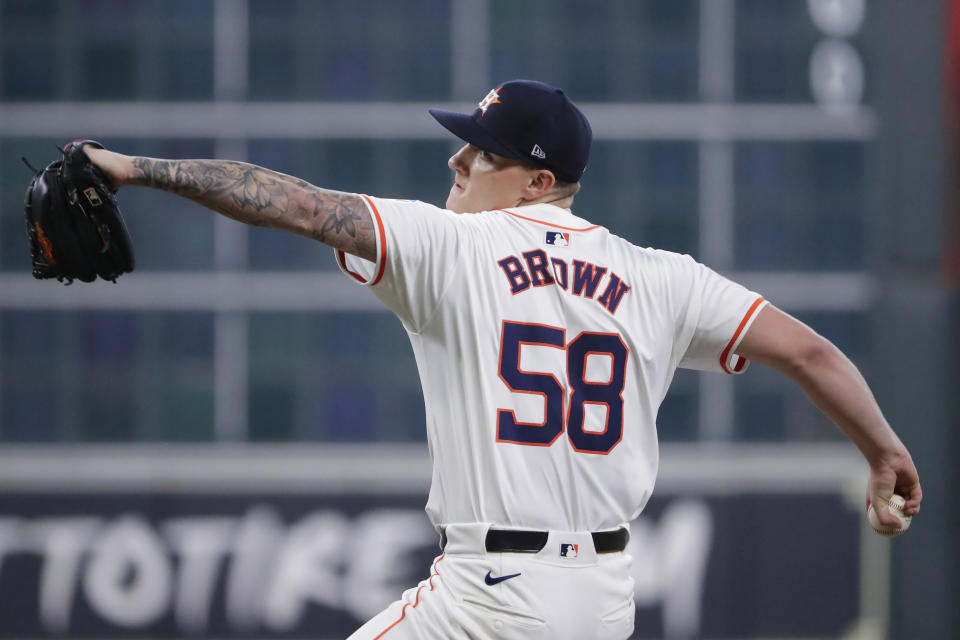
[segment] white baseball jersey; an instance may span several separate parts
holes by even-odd
[[[565,210],[547,203],[476,214],[457,214],[421,202],[366,198],[378,237],[377,261],[372,262],[337,252],[338,263],[349,276],[366,285],[400,318],[411,340],[421,378],[433,472],[427,512],[434,525],[480,522],[530,529],[593,531],[613,528],[636,518],[650,497],[658,470],[657,412],[677,367],[738,373],[747,363],[733,353],[765,302],[762,298],[684,255],[639,247]]]

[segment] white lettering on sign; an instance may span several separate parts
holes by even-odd
[[[172,571],[167,548],[147,521],[136,515],[126,515],[110,523],[98,536],[91,548],[90,560],[84,575],[84,590],[93,609],[102,617],[121,627],[134,628],[148,625],[156,621],[168,610],[172,589]]]
[[[668,637],[686,638],[698,636],[701,606],[707,563],[712,545],[712,516],[706,503],[699,500],[677,500],[668,506],[656,524],[642,517],[633,522],[628,550],[633,557],[636,603],[643,608],[661,605],[664,635]]]
[[[174,608],[179,628],[190,633],[200,633],[206,629],[211,608],[217,579],[223,560],[228,553],[236,524],[236,519],[225,517],[209,517],[205,518],[181,518],[167,522],[164,529],[174,551],[181,559],[181,566],[176,584]]]
[[[39,607],[38,614],[46,627],[52,631],[63,632],[67,630],[82,555],[94,538],[101,522],[100,518],[73,517],[42,519],[25,524],[19,528],[22,538],[19,550],[39,553],[43,558],[40,580]]]
[[[318,510],[286,523],[271,505],[255,504],[241,516],[206,515],[178,517],[151,523],[143,514],[126,514],[111,518],[77,516],[31,520],[23,517],[0,517],[0,573],[12,554],[40,556],[36,617],[43,628],[54,634],[70,634],[71,614],[82,604],[103,621],[125,631],[141,630],[170,615],[180,633],[197,636],[207,632],[215,618],[239,633],[288,632],[303,624],[310,607],[330,608],[353,616],[359,623],[373,616],[428,574],[429,565],[423,561],[426,546],[439,553],[436,534],[420,509],[372,509],[351,518],[339,510]],[[705,501],[680,499],[670,504],[656,522],[642,516],[633,523],[629,551],[633,556],[636,601],[642,607],[661,607],[666,637],[696,637],[698,630],[705,572],[712,541],[712,519]]]
[[[226,617],[232,627],[243,632],[254,632],[258,627],[263,614],[264,601],[263,594],[265,576],[271,576],[276,566],[276,550],[283,548],[286,532],[286,526],[274,510],[266,506],[255,506],[249,510],[238,526],[232,544],[232,558],[227,572],[226,595]]]
[[[351,540],[350,554],[351,558],[342,586],[345,607],[362,621],[380,612],[389,603],[398,599],[401,593],[415,584],[410,582],[410,576],[417,576],[417,582],[427,575],[428,567],[417,565],[412,552],[424,546],[424,540],[437,544],[437,535],[421,512],[405,509],[385,509],[366,512],[358,518],[356,533]]]
[[[295,626],[310,602],[335,608],[342,608],[342,596],[340,591],[339,566],[345,560],[344,545],[351,535],[351,530],[345,517],[341,513],[319,512],[308,516],[292,526],[278,557],[277,567],[266,595],[263,622],[272,630],[288,630]]]

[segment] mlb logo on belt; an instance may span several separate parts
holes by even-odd
[[[574,558],[578,556],[578,544],[566,543],[560,543],[560,556],[565,557]]]
[[[568,233],[553,231],[546,231],[546,244],[565,247],[570,245],[570,234]]]

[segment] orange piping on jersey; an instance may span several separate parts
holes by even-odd
[[[727,359],[731,350],[738,339],[742,331],[758,308],[764,301],[764,297],[759,297],[750,307],[743,318],[733,336],[726,347],[720,355],[720,363],[723,371],[729,374],[740,372],[746,366],[746,359],[740,357],[732,372],[727,366]]]
[[[408,603],[406,603],[401,610],[401,616],[388,627],[373,639],[378,640],[381,638],[398,624],[405,618],[405,612],[407,607],[412,606]],[[446,554],[442,554],[437,560],[433,568],[433,572],[429,579],[428,583],[430,587],[430,591],[432,591],[434,587],[432,583],[433,578],[439,575],[437,568],[438,564],[442,561]],[[413,608],[418,607],[420,591],[426,587],[426,585],[422,585],[417,591]]]
[[[512,216],[551,227],[571,231],[577,231],[582,232],[600,228],[601,225],[594,225],[586,228],[580,229],[563,226],[527,217],[501,209],[496,210],[500,211]]]
[[[374,214],[376,219],[381,248],[380,255],[380,266],[377,274],[370,286],[376,285],[381,279],[383,275],[385,267],[387,255],[387,250],[384,227],[380,214],[371,198],[365,195],[362,195],[369,205]]]
[[[370,198],[365,195],[360,195],[368,204],[376,220],[378,233],[380,241],[380,251],[378,256],[379,268],[377,274],[374,279],[370,282],[370,286],[376,285],[382,278],[385,268],[387,251],[384,228],[381,217],[376,207]],[[336,249],[336,255],[337,261],[347,274],[363,284],[367,284],[364,278],[359,274],[352,271],[347,267],[343,250]]]

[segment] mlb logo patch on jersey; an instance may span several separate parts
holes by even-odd
[[[553,231],[546,231],[546,244],[565,247],[570,245],[570,234],[568,233]]]
[[[560,543],[560,556],[563,557],[574,558],[578,556],[578,544],[566,543]]]

